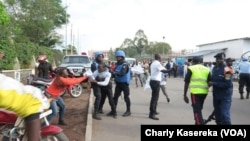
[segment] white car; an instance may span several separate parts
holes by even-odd
[[[126,56],[125,61],[130,64],[130,68],[132,65],[136,60],[135,58],[127,58]]]
[[[91,68],[91,62],[89,58],[89,56],[85,55],[66,55],[65,57],[64,55],[62,62],[59,67],[67,67],[65,68],[69,69],[72,73],[73,71],[75,76],[79,76],[84,73]]]

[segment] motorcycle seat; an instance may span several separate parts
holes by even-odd
[[[37,77],[33,79],[35,80],[33,81],[41,81],[46,82],[50,82],[54,79],[46,78]]]

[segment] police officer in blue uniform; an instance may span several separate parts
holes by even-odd
[[[123,91],[124,95],[124,99],[126,103],[126,107],[127,109],[125,113],[123,115],[124,117],[129,116],[131,115],[130,106],[131,102],[130,101],[129,94],[130,96],[130,90],[129,86],[130,80],[130,70],[129,65],[125,60],[125,52],[121,50],[118,50],[115,55],[116,55],[117,63],[116,67],[113,73],[114,73],[115,79],[114,79],[116,84],[114,96],[114,102],[117,107],[117,105],[119,96],[120,96]]]
[[[244,85],[246,88],[246,98],[249,99],[250,89],[250,62],[248,61],[248,57],[246,56],[242,56],[242,61],[239,65],[239,87],[240,99],[244,99],[243,92],[244,94]]]
[[[99,95],[95,95],[96,97],[94,106],[99,109],[96,112],[103,114],[103,109],[102,109],[106,99],[107,95],[108,94],[97,92],[99,93],[95,93]],[[104,56],[103,52],[99,51],[95,52],[95,59],[93,63],[91,65],[91,70],[93,74],[98,68],[98,65],[104,63]],[[93,91],[97,91],[98,87],[96,88],[97,85],[92,83],[91,85],[93,89]],[[104,65],[108,68],[106,64]],[[110,84],[111,86],[112,88],[112,84]],[[107,71],[109,70],[107,69],[106,69]]]
[[[103,62],[104,56],[103,52],[98,51],[96,52],[95,53],[95,59],[91,65],[91,70],[93,73],[96,69],[97,71],[98,65],[99,63],[103,63],[104,61]]]
[[[209,82],[209,85],[213,86],[213,104],[214,108],[215,120],[217,125],[231,125],[230,111],[232,99],[233,90],[232,75],[230,72],[225,72],[227,68],[227,67],[224,61],[225,57],[225,54],[223,53],[219,53],[214,56],[216,59],[216,64],[212,70],[212,81]]]

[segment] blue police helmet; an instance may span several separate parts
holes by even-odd
[[[103,52],[96,52],[95,54],[95,58],[96,58],[100,55],[103,55],[104,56]]]
[[[119,56],[125,58],[125,52],[121,50],[118,50],[115,55],[117,58]]]
[[[242,61],[248,61],[248,57],[246,56],[242,56]]]

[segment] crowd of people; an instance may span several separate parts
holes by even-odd
[[[144,86],[147,79],[151,90],[151,97],[149,107],[149,118],[155,120],[159,120],[157,108],[160,90],[161,89],[167,100],[167,102],[171,102],[165,87],[167,79],[173,73],[174,78],[176,75],[175,69],[176,71],[175,63],[168,61],[165,66],[162,63],[161,56],[155,53],[154,60],[145,61],[141,64],[137,61],[131,66],[126,62],[125,58],[126,56],[124,50],[118,50],[115,54],[117,62],[108,64],[104,63],[104,54],[101,52],[96,52],[95,59],[91,66],[92,75],[83,75],[78,78],[72,78],[68,77],[68,72],[66,68],[62,68],[57,70],[52,70],[52,68],[48,61],[46,61],[46,55],[39,56],[38,75],[39,77],[48,78],[48,71],[55,71],[55,76],[52,83],[45,91],[46,98],[39,89],[31,86],[24,85],[14,79],[13,79],[2,74],[0,76],[4,83],[0,83],[0,108],[15,112],[19,116],[25,118],[27,133],[29,140],[35,141],[39,140],[39,131],[41,126],[39,118],[40,113],[45,109],[52,108],[52,114],[47,118],[50,120],[56,116],[59,112],[59,119],[58,124],[67,125],[64,120],[65,106],[63,100],[60,96],[68,85],[76,84],[88,79],[90,83],[95,97],[93,119],[102,120],[101,115],[103,112],[103,106],[107,96],[111,110],[107,115],[117,118],[117,112],[118,100],[122,93],[124,94],[124,99],[126,103],[126,108],[123,116],[127,117],[131,115],[130,85],[131,79],[134,75],[136,86]],[[215,121],[217,125],[231,125],[230,111],[232,99],[233,87],[233,76],[235,72],[233,71],[232,66],[233,59],[227,58],[224,53],[219,53],[214,56],[216,62],[213,67],[209,64],[208,66],[204,66],[201,61],[201,58],[197,56],[192,59],[191,65],[187,65],[184,80],[184,102],[189,103],[188,89],[190,92],[195,124],[200,125],[206,124],[202,115],[203,105],[207,95],[209,87],[213,87],[213,101]],[[243,55],[239,71],[240,75],[239,86],[240,99],[244,99],[244,86],[246,86],[246,98],[249,99],[250,87],[250,64],[247,57]],[[23,100],[24,93],[30,95]],[[115,82],[114,94],[113,91],[113,83],[112,78]],[[0,60],[4,55],[1,51],[0,56]],[[17,93],[22,96],[16,97]],[[48,101],[49,97],[53,101]],[[14,101],[18,101],[18,104]]]
[[[226,124],[231,124],[230,113],[231,104],[232,100],[233,84],[233,77],[235,73],[232,67],[232,63],[234,59],[226,58],[224,53],[219,53],[214,56],[215,58],[215,64],[209,63],[203,65],[202,60],[199,56],[195,56],[192,61],[186,64],[184,79],[185,84],[184,87],[184,102],[189,103],[189,99],[187,94],[188,90],[190,91],[191,101],[194,115],[195,125],[201,125],[205,124],[202,114],[203,105],[207,95],[210,87],[213,87],[213,96],[214,114],[216,121],[217,125]],[[116,55],[117,61],[118,61],[113,70],[109,69],[111,74],[114,76],[114,81],[116,85],[113,99],[116,107],[118,98],[123,90],[124,90],[125,101],[127,106],[127,109],[124,115],[131,115],[130,108],[131,104],[129,96],[129,89],[131,77],[134,77],[136,87],[146,85],[147,79],[149,79],[149,85],[152,91],[151,96],[149,107],[149,118],[155,120],[160,120],[156,115],[158,114],[157,107],[160,90],[162,91],[166,98],[169,103],[170,99],[166,91],[165,85],[167,80],[171,75],[176,76],[176,67],[175,62],[169,61],[164,65],[159,54],[155,54],[154,60],[140,62],[136,61],[130,67],[124,60],[126,54],[122,51],[120,49]],[[246,98],[249,98],[249,86],[247,77],[243,77],[247,80],[240,79],[239,85],[240,98],[243,99],[243,87],[246,86]],[[246,65],[247,60],[244,67],[244,58],[242,64],[240,68],[240,75],[247,75],[247,71],[250,72],[250,65]],[[119,52],[123,52],[121,56],[118,56]],[[108,64],[106,68],[111,68]],[[130,75],[129,71],[133,72]],[[249,68],[245,67],[248,66]]]

